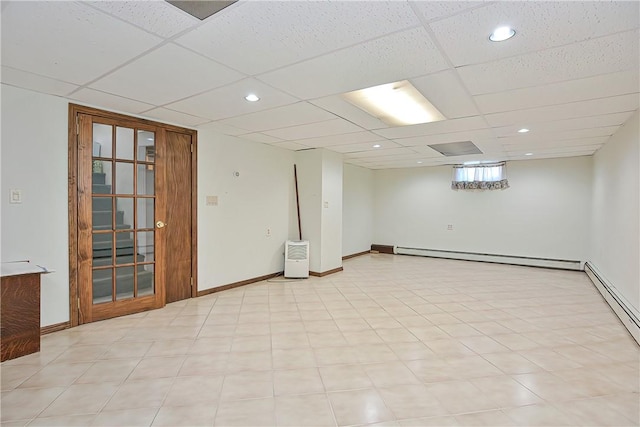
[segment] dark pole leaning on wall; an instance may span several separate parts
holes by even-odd
[[[298,224],[299,236],[299,240],[302,240],[301,224],[300,211],[299,199],[298,188],[297,169],[295,163],[294,166],[294,176],[295,186],[296,198],[297,214]]]

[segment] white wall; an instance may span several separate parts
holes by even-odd
[[[372,170],[345,163],[343,171],[343,184],[342,255],[346,256],[370,250],[373,239],[374,174]]]
[[[203,290],[282,271],[284,266],[284,242],[289,238],[297,239],[297,225],[295,221],[295,203],[293,185],[293,152],[278,148],[223,135],[206,129],[198,132],[198,290]],[[206,196],[218,196],[218,206],[206,206]],[[267,228],[271,235],[267,237]]]
[[[199,131],[198,164],[198,251],[199,291],[284,270],[283,243],[288,238],[297,238],[293,184],[293,152],[218,134],[211,131]],[[68,100],[62,98],[2,85],[1,176],[1,261],[28,259],[57,271],[42,278],[42,295],[41,326],[69,321],[68,222],[67,160],[68,142]],[[23,204],[9,204],[9,189],[21,189],[23,196]],[[205,195],[218,195],[219,206],[205,206]],[[236,170],[241,174],[238,178],[233,175]],[[266,236],[268,227],[272,236]]]
[[[57,272],[41,276],[41,326],[69,321],[68,240],[68,221],[67,158],[68,136],[67,128],[68,104],[64,99],[20,89],[1,84],[1,195],[1,258],[3,262],[27,259]],[[9,204],[9,189],[21,189],[23,204]]]
[[[588,237],[585,232],[589,228],[591,200],[591,156],[542,160],[508,162],[508,177],[511,188],[503,190],[479,191],[451,190],[452,166],[375,171],[374,224],[374,243],[408,247],[585,261],[587,254]],[[453,227],[452,232],[446,229],[450,223]]]
[[[591,236],[589,260],[598,271],[639,314],[640,310],[640,252],[639,248],[640,230],[639,204],[640,184],[639,166],[640,160],[639,144],[640,134],[640,119],[637,111],[614,136],[594,155],[593,172],[593,186]]]

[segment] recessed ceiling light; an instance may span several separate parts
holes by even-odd
[[[246,96],[245,99],[250,102],[255,102],[261,99],[256,95],[254,94],[250,94]]]
[[[522,128],[517,131],[519,133],[526,133],[530,131],[530,130],[526,128]]]
[[[424,162],[422,161],[417,161],[418,164],[422,164]]]
[[[531,156],[534,154],[532,153],[525,153],[525,156]]]
[[[373,148],[379,148],[382,146],[380,144],[377,144],[373,145]]]
[[[489,37],[490,41],[497,42],[504,41],[514,36],[516,32],[511,27],[506,26],[502,26],[504,27],[499,27],[494,30]]]
[[[393,126],[409,125],[439,121],[446,119],[408,80],[390,83],[372,87],[350,92],[342,95],[347,101],[387,124]]]

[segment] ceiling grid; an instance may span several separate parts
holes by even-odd
[[[623,1],[601,2],[584,1],[562,2],[395,1],[265,2],[239,0],[202,21],[162,1],[98,1],[92,2],[2,1],[2,83],[67,98],[79,102],[199,129],[205,129],[290,150],[322,148],[342,153],[347,162],[372,169],[418,167],[474,161],[512,160],[591,155],[638,109],[640,89],[640,3]],[[388,125],[345,100],[344,93],[407,79],[447,120],[404,126]],[[446,157],[428,146],[469,141],[483,153]],[[489,34],[497,27],[507,25],[515,29],[515,37],[501,42],[489,42]],[[251,92],[261,100],[248,103],[244,98]]]

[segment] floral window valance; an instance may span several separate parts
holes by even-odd
[[[482,190],[505,189],[510,187],[506,175],[506,162],[499,163],[464,165],[457,165],[453,167],[453,178],[451,188],[455,190],[462,189],[477,189]]]

